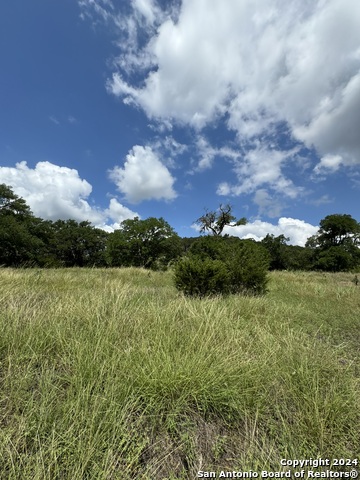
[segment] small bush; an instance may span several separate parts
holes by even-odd
[[[181,291],[186,295],[203,297],[203,296],[220,294],[228,292],[230,280],[228,271],[225,264],[219,260],[213,260],[209,258],[203,259],[195,256],[191,256],[180,260],[175,266],[175,284],[177,289]]]
[[[233,237],[202,237],[191,246],[189,254],[175,265],[175,286],[187,295],[200,296],[235,293],[265,294],[268,279],[267,274],[269,263],[269,258],[265,248],[251,241],[242,241]]]
[[[248,246],[240,251],[237,256],[227,263],[227,265],[231,275],[231,282],[230,289],[231,293],[246,293],[258,295],[266,293],[268,280],[268,272],[269,264],[267,254],[261,255],[262,250],[258,251]]]

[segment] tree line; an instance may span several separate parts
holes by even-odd
[[[151,217],[141,221],[138,217],[122,221],[119,229],[109,233],[93,226],[87,221],[78,222],[72,219],[52,221],[39,218],[32,213],[25,200],[15,194],[9,186],[2,184],[0,188],[0,266],[15,267],[125,267],[133,266],[161,270],[200,247],[200,241],[203,249],[209,248],[202,238],[181,238],[163,218]],[[232,248],[245,248],[244,245],[258,244],[267,255],[270,270],[302,270],[349,271],[360,267],[360,224],[348,214],[332,214],[321,220],[318,233],[308,239],[305,247],[287,245],[288,239],[284,235],[276,236],[269,234],[259,242],[231,237]],[[246,224],[246,218],[238,220],[233,216],[231,205],[221,205],[218,210],[208,211],[197,220],[200,233],[209,233],[211,237],[224,237],[224,243],[229,236],[223,234],[224,227]]]

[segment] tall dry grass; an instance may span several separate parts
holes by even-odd
[[[0,471],[3,479],[27,479],[42,480],[195,478],[198,470],[279,470],[280,458],[354,458],[360,455],[359,351],[360,289],[351,282],[351,274],[272,273],[268,296],[211,298],[203,300],[184,298],[173,288],[171,272],[161,273],[135,269],[4,270],[0,271]]]

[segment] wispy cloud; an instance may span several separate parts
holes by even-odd
[[[49,115],[49,120],[53,123],[57,125],[60,125],[60,122],[55,116],[51,115],[50,117]]]
[[[260,189],[255,192],[254,198],[254,202],[259,208],[259,215],[265,215],[271,218],[281,217],[280,216],[287,205],[278,196],[270,195],[266,189]]]
[[[99,16],[102,20],[106,22],[112,19],[114,8],[114,6],[111,0],[78,0],[78,2],[81,12],[80,16],[83,20],[87,17],[88,18],[94,19],[94,17]]]
[[[334,202],[334,199],[331,198],[330,195],[326,194],[310,202],[308,202],[316,206],[319,206],[329,204]]]

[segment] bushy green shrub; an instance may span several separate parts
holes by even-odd
[[[202,296],[221,294],[229,291],[229,285],[230,281],[229,274],[225,264],[219,260],[213,260],[209,258],[202,259],[196,256],[182,258],[175,266],[175,286],[186,295],[204,297]]]
[[[245,293],[258,295],[266,293],[268,280],[269,260],[268,253],[259,245],[253,242],[244,241],[232,254],[226,262],[231,275],[231,280],[230,289],[231,293]]]
[[[267,275],[269,264],[269,256],[264,248],[252,241],[243,240],[233,237],[201,237],[191,247],[187,256],[179,261],[175,266],[175,286],[187,295],[200,296],[235,293],[254,294],[265,294],[268,279]]]

